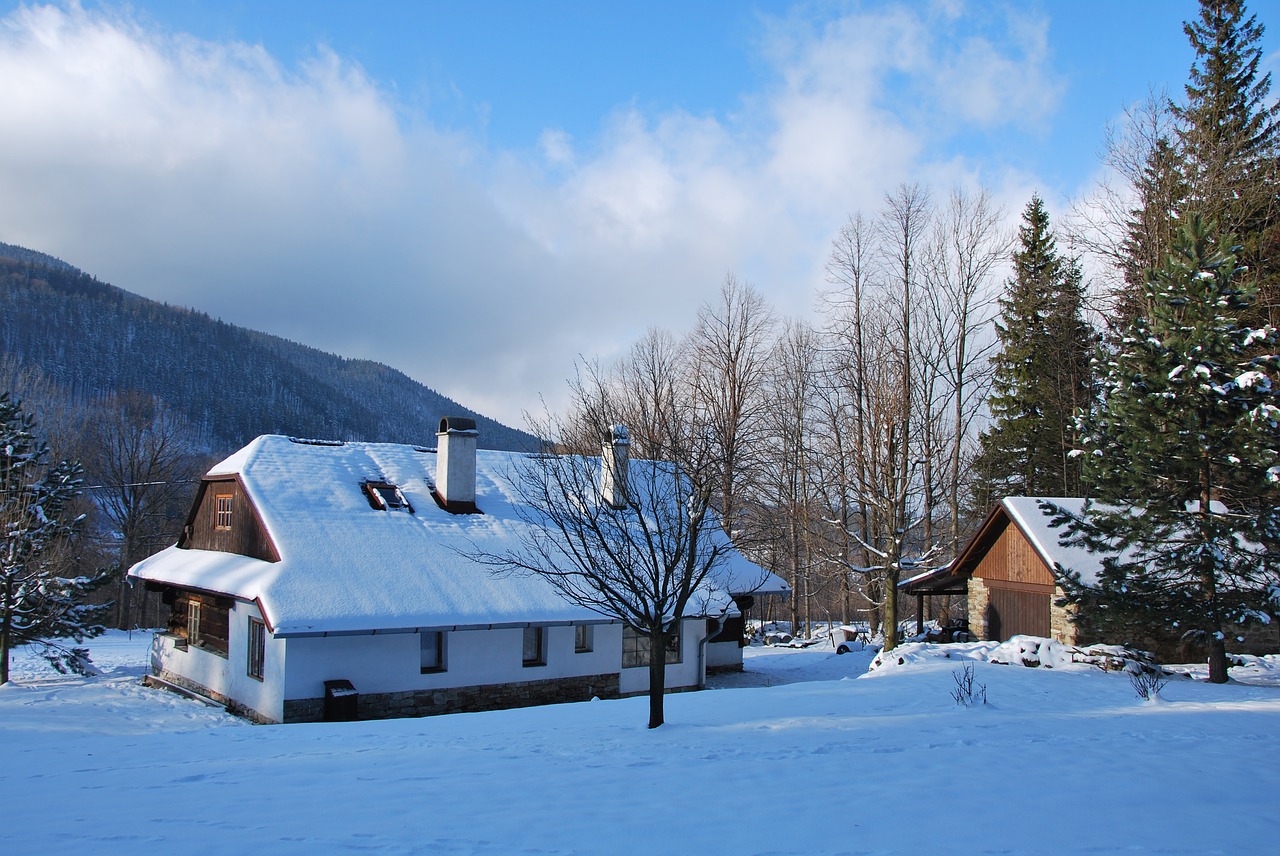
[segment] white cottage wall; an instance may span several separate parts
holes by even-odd
[[[681,663],[667,664],[665,672],[665,689],[683,689],[702,686],[705,676],[705,669],[701,659],[700,645],[706,634],[706,619],[684,619],[681,624]],[[649,669],[645,667],[621,669],[619,689],[620,694],[624,696],[647,692],[649,688]]]
[[[153,637],[151,653],[152,674],[198,691],[206,692],[217,700],[235,707],[242,707],[260,719],[278,721],[282,718],[285,680],[285,643],[266,632],[262,681],[248,675],[248,629],[250,617],[261,621],[262,617],[256,604],[236,600],[229,614],[228,653],[225,657],[197,647],[180,648],[176,637],[161,632]]]
[[[420,673],[420,641],[417,633],[292,638],[288,640],[288,668],[284,686],[285,699],[322,698],[325,680],[348,679],[360,693],[388,693],[428,689],[501,684],[617,673],[621,660],[621,625],[592,625],[593,651],[580,653],[574,650],[574,629],[571,625],[546,627],[545,665],[523,666],[523,628],[445,632],[445,671]]]
[[[742,648],[736,640],[727,642],[714,642],[706,644],[706,665],[708,669],[735,670],[741,670],[743,666],[743,659]]]

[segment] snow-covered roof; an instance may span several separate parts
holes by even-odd
[[[957,582],[954,576],[954,560],[937,567],[927,569],[908,578],[901,580],[898,584],[898,588],[903,591],[914,594],[921,593],[946,593],[952,588],[963,583]]]
[[[1054,506],[1077,516],[1081,515],[1087,500],[1079,498],[1010,496],[1000,501],[1011,520],[1015,521],[1035,550],[1051,569],[1056,565],[1080,574],[1081,581],[1087,585],[1096,585],[1103,566],[1103,560],[1112,554],[1096,553],[1082,546],[1061,545],[1060,540],[1065,533],[1065,527],[1053,527],[1050,522],[1056,511],[1044,505]],[[1095,502],[1093,507],[1098,510],[1115,511],[1123,506],[1099,504]],[[1215,500],[1210,505],[1214,513],[1226,513],[1226,506]],[[1120,556],[1127,561],[1133,558],[1133,549],[1119,551]],[[1199,503],[1192,500],[1187,507],[1189,513],[1198,510]]]
[[[534,576],[499,573],[471,556],[501,554],[518,548],[525,523],[517,512],[516,481],[521,454],[480,449],[476,463],[476,503],[482,514],[450,514],[433,501],[436,450],[400,444],[348,442],[337,446],[299,443],[282,436],[262,435],[211,469],[208,476],[235,476],[244,487],[281,559],[275,563],[230,553],[172,547],[132,567],[132,577],[213,591],[259,602],[275,633],[285,635],[557,623],[604,620],[599,614],[565,600],[547,581]],[[748,579],[768,591],[787,585],[734,552],[718,575],[710,609],[733,608],[726,595]],[[374,510],[360,485],[366,481],[396,484],[414,512]]]

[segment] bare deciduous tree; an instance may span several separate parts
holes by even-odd
[[[94,497],[117,537],[117,587],[115,624],[123,629],[133,626],[134,617],[146,618],[134,615],[132,592],[125,575],[129,567],[167,545],[175,542],[203,467],[201,458],[197,455],[194,434],[185,419],[155,397],[136,391],[126,391],[102,401],[94,435],[92,465]]]
[[[961,489],[964,452],[989,387],[990,375],[986,361],[997,343],[990,330],[996,309],[991,278],[1008,250],[1008,241],[1001,229],[1002,213],[993,204],[986,189],[970,195],[955,188],[935,220],[935,229],[926,265],[925,305],[927,310],[937,374],[945,389],[944,403],[950,411],[942,417],[948,428],[944,444],[949,532],[952,548],[957,550],[961,537]]]
[[[739,496],[758,478],[760,462],[757,454],[763,434],[764,395],[770,340],[775,323],[773,314],[760,292],[729,274],[721,288],[718,302],[703,305],[690,338],[691,382],[694,430],[704,438],[717,471],[714,498],[727,533],[739,528]]]
[[[636,459],[626,456],[626,433],[619,426],[604,440],[611,448],[601,457],[549,452],[528,457],[516,475],[517,509],[529,526],[522,531],[520,548],[502,555],[477,557],[508,572],[533,574],[550,582],[567,600],[623,622],[648,642],[649,695],[649,728],[656,728],[664,723],[665,654],[686,616],[724,612],[732,603],[709,583],[732,549],[712,509],[713,482],[703,477],[712,470],[700,464],[702,451],[686,445],[680,457],[691,464]],[[550,421],[538,429],[550,448],[561,427]],[[606,465],[614,468],[603,485],[617,485],[622,489],[602,491],[602,470]],[[669,439],[668,449],[679,444]]]
[[[812,414],[819,346],[816,333],[809,326],[788,321],[775,347],[770,363],[767,425],[772,449],[766,476],[767,492],[760,502],[762,522],[757,528],[770,529],[771,539],[779,549],[772,550],[792,587],[790,602],[793,635],[812,634],[812,608],[817,582],[813,573],[813,514],[815,499],[811,478],[813,474],[810,418]]]

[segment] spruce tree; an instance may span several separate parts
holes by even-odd
[[[1098,409],[1081,420],[1085,476],[1093,495],[1082,516],[1058,515],[1072,533],[1071,541],[1107,557],[1097,582],[1069,573],[1061,580],[1069,601],[1089,608],[1078,613],[1105,632],[1166,635],[1172,630],[1206,645],[1212,681],[1226,681],[1224,631],[1227,625],[1277,613],[1280,581],[1274,569],[1280,546],[1280,381],[1275,328],[1241,324],[1255,296],[1233,251],[1220,247],[1198,215],[1175,238],[1174,251],[1148,284],[1145,299],[1150,317],[1138,317],[1107,362]]]
[[[1115,304],[1116,316],[1108,320],[1112,329],[1124,330],[1140,316],[1147,314],[1149,309],[1144,303],[1145,286],[1153,274],[1163,263],[1171,248],[1174,234],[1179,229],[1174,215],[1185,208],[1188,192],[1177,148],[1169,137],[1159,137],[1147,154],[1143,168],[1135,183],[1137,205],[1131,210],[1122,243],[1124,287]]]
[[[1163,263],[1172,237],[1186,218],[1196,213],[1224,234],[1235,234],[1241,247],[1240,260],[1260,290],[1252,310],[1259,322],[1280,318],[1280,106],[1270,98],[1271,74],[1259,75],[1264,27],[1246,12],[1242,0],[1201,0],[1199,15],[1182,26],[1195,53],[1181,103],[1170,101],[1166,104],[1173,121],[1171,134],[1152,137],[1140,174],[1132,178],[1138,206],[1130,213],[1121,245],[1123,282],[1113,297],[1119,313],[1110,326],[1122,330],[1147,309],[1141,305],[1148,277]]]
[[[84,605],[83,596],[107,580],[105,572],[87,576],[75,574],[68,547],[83,517],[75,515],[71,503],[79,492],[81,467],[70,461],[47,465],[48,445],[35,434],[34,418],[5,392],[0,393],[0,685],[9,681],[9,653],[19,645],[33,645],[58,671],[83,673],[90,667],[87,649],[67,646],[61,641],[69,638],[78,643],[103,631],[100,620],[107,607]]]
[[[1018,246],[1012,257],[1015,273],[1000,301],[1001,314],[996,326],[1000,348],[993,361],[993,383],[988,405],[993,423],[980,437],[981,449],[974,467],[979,479],[978,502],[981,508],[1009,494],[1078,496],[1079,464],[1067,455],[1074,446],[1074,418],[1076,409],[1087,405],[1090,332],[1082,317],[1083,285],[1078,264],[1059,255],[1048,214],[1039,196],[1033,196],[1024,211]]]

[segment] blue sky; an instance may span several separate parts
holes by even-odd
[[[786,314],[807,315],[814,304],[831,238],[850,213],[873,213],[887,190],[917,180],[943,194],[952,185],[988,187],[1013,221],[1033,190],[1059,215],[1100,180],[1104,127],[1156,85],[1180,93],[1192,56],[1180,24],[1197,10],[1193,2],[752,2],[231,2],[141,0],[128,6],[85,0],[80,6],[0,4],[0,115],[7,117],[0,155],[0,239],[54,253],[122,287],[347,355],[380,359],[483,411],[518,425],[522,412],[560,401],[577,355],[611,357],[652,324],[682,330],[730,272],[760,288]],[[1268,31],[1266,68],[1276,70],[1276,33]],[[1264,25],[1275,7],[1253,3]]]

